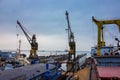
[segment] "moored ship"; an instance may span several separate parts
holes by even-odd
[[[91,76],[90,76],[91,78],[89,79],[93,80],[97,80],[95,79],[100,80],[120,80],[120,74],[119,76],[120,68],[120,54],[119,50],[120,50],[119,42],[118,38],[116,38],[114,39],[118,41],[117,46],[106,46],[104,41],[103,32],[103,25],[110,24],[116,24],[118,27],[120,31],[120,19],[114,20],[107,20],[99,21],[94,18],[94,17],[92,18],[93,20],[96,24],[98,28],[98,40],[97,47],[92,47],[91,52],[91,54],[93,58],[93,64],[91,66]],[[102,36],[102,40],[101,38]]]

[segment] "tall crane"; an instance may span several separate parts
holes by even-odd
[[[17,20],[17,23],[22,30],[26,37],[31,46],[31,48],[29,58],[31,59],[38,58],[37,52],[38,48],[38,43],[36,41],[36,36],[37,35],[33,34],[32,39],[25,30],[21,23]]]
[[[73,55],[74,55],[74,59],[75,59],[76,47],[74,39],[74,35],[71,29],[69,19],[69,14],[66,10],[65,16],[66,15],[67,22],[68,26],[68,35],[69,47],[69,61],[71,57]]]
[[[93,22],[95,22],[95,23],[98,27],[98,36],[97,49],[97,56],[100,56],[100,49],[102,46],[106,46],[105,45],[103,34],[103,25],[112,24],[116,24],[118,27],[120,32],[120,19],[112,20],[96,20],[93,16],[92,18]],[[101,38],[102,36],[102,40],[101,42]]]

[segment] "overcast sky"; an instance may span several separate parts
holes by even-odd
[[[39,45],[39,50],[64,50],[68,48],[68,41],[67,34],[65,30],[67,27],[65,12],[67,10],[69,13],[70,22],[73,33],[74,32],[77,49],[78,50],[80,50],[89,51],[91,47],[96,45],[97,37],[97,27],[92,21],[92,16],[100,20],[111,19],[120,19],[120,0],[0,0],[0,50],[5,49],[16,49],[18,46],[18,40],[21,39],[22,41],[22,49],[26,49],[29,50],[30,46],[26,38],[20,28],[16,28],[17,24],[16,22],[18,19],[31,34],[36,34],[37,38],[37,41]],[[104,31],[105,31],[105,39],[108,43],[106,44],[115,44],[114,37],[114,36],[119,37],[118,28],[116,25],[111,25],[113,26],[106,27]],[[16,35],[16,34],[19,34],[18,39]]]

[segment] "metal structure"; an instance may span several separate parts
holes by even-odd
[[[100,50],[102,46],[106,46],[105,45],[103,34],[103,25],[112,24],[116,24],[118,27],[120,32],[120,19],[112,20],[100,20],[102,21],[98,20],[96,20],[93,16],[92,18],[93,22],[95,22],[95,23],[98,27],[98,36],[97,49],[97,56],[100,56]],[[101,42],[101,38],[102,36],[102,40]]]
[[[21,52],[21,40],[19,40],[19,50],[18,48],[19,52],[18,52],[20,56]]]
[[[76,47],[74,39],[74,35],[71,29],[69,19],[69,15],[68,17],[69,14],[66,10],[66,13],[65,13],[68,26],[68,30],[67,28],[68,32],[68,36],[69,46],[69,50],[68,54],[69,54],[68,60],[67,63],[68,61],[67,66],[67,70],[66,75],[67,73],[72,71],[74,76],[74,73],[76,69],[75,70],[76,64],[76,59],[75,61],[76,51]]]
[[[68,26],[68,34],[69,46],[69,61],[71,57],[73,55],[74,55],[74,59],[75,59],[76,47],[74,39],[74,35],[71,29],[69,19],[69,14],[66,10],[66,15],[65,13],[66,17]]]
[[[115,39],[117,42],[117,46],[120,47],[119,43],[120,41],[118,38],[115,38]]]
[[[34,59],[34,58],[38,58],[37,52],[38,48],[38,43],[36,41],[36,36],[37,35],[33,34],[32,39],[25,30],[21,23],[17,20],[17,23],[22,30],[26,37],[31,46],[31,48],[29,58]]]

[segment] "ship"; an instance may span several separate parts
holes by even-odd
[[[92,16],[93,23],[94,21],[98,28],[98,38],[97,45],[96,47],[92,47],[91,50],[91,55],[93,56],[91,56],[93,60],[92,61],[90,75],[90,80],[120,80],[120,72],[119,74],[120,70],[120,51],[119,53],[120,47],[119,42],[120,42],[118,38],[115,38],[115,39],[117,42],[117,46],[113,46],[111,45],[109,46],[105,45],[105,43],[103,33],[103,25],[112,24],[116,24],[118,27],[120,32],[120,19],[110,20],[98,20],[93,17]]]

